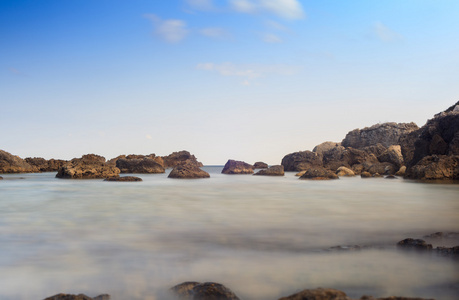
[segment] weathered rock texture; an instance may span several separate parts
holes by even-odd
[[[190,164],[194,164],[199,167],[203,167],[203,164],[197,160],[195,156],[190,154],[190,152],[186,151],[180,151],[178,152],[174,152],[170,155],[161,157],[163,159],[164,163],[164,168],[173,168],[179,165]]]
[[[276,166],[272,166],[267,169],[265,169],[261,170],[254,174],[254,175],[258,175],[277,176],[284,176],[284,167],[281,165],[274,165]]]
[[[318,167],[316,168],[309,168],[301,177],[300,175],[300,179],[323,180],[334,179],[338,179],[339,177],[334,173],[333,172],[322,167]]]
[[[346,147],[361,148],[378,144],[379,143],[386,147],[398,144],[401,137],[406,135],[420,128],[414,123],[392,123],[386,123],[378,124],[368,127],[361,129],[356,129],[348,133],[341,143],[342,146]]]
[[[445,180],[443,179],[459,180],[459,155],[451,156],[442,155],[438,156],[434,155],[432,156],[427,156],[422,159],[415,165],[410,167],[406,172],[405,176],[406,178],[426,180]]]
[[[377,157],[380,162],[386,162],[390,163],[394,165],[399,169],[404,163],[404,159],[402,154],[401,147],[400,145],[392,145],[388,148],[381,154]]]
[[[168,178],[189,179],[208,178],[211,176],[207,172],[202,170],[194,163],[188,163],[186,164],[177,166],[169,173]]]
[[[153,159],[148,157],[140,158],[129,158],[121,158],[116,161],[116,166],[120,171],[122,173],[165,173],[165,168]]]
[[[185,282],[171,288],[171,291],[179,298],[185,300],[239,300],[239,298],[228,288],[221,284],[212,282],[201,283],[195,282]]]
[[[25,161],[32,166],[35,166],[38,170],[40,172],[52,172],[56,171],[66,163],[68,162],[64,160],[59,160],[53,159],[47,160],[43,158],[37,157],[32,158],[28,157],[29,158],[25,158]]]
[[[0,151],[0,173],[26,173],[37,172],[40,170],[35,166],[33,166],[28,163],[24,160],[18,156],[13,155],[5,151],[1,150]]]
[[[339,167],[336,172],[336,175],[340,177],[345,176],[355,176],[354,170],[353,172],[351,169],[344,167]]]
[[[281,164],[284,168],[285,171],[297,171],[297,172],[301,171],[306,170],[312,167],[319,167],[323,166],[321,157],[316,153],[309,151],[299,151],[301,152],[296,152],[286,155],[282,160]]]
[[[318,145],[313,148],[312,152],[316,153],[320,156],[325,152],[331,149],[341,146],[341,143],[339,143],[327,141]]]
[[[432,249],[432,245],[431,244],[427,244],[424,240],[420,239],[416,239],[408,238],[397,243],[397,246],[404,249],[421,250],[430,250]]]
[[[65,294],[61,293],[47,298],[43,300],[110,300],[110,296],[106,294],[100,295],[93,298],[87,296],[83,294],[76,295],[70,294]]]
[[[129,182],[142,181],[142,179],[138,177],[132,176],[116,176],[114,177],[110,177],[105,179],[104,181],[108,181],[125,182]]]
[[[267,164],[263,162],[255,162],[254,166],[253,164],[255,170],[256,169],[263,169],[268,168],[268,164]]]
[[[280,298],[279,300],[353,300],[349,297],[343,292],[338,290],[332,289],[316,288],[318,289],[306,289],[292,295],[285,297]]]
[[[224,167],[222,171],[223,174],[253,174],[253,166],[247,163],[242,161],[228,160]]]
[[[57,178],[84,179],[105,178],[117,176],[121,172],[117,167],[110,166],[105,163],[105,158],[101,156],[93,154],[89,154],[82,156],[82,158],[77,158],[73,159],[60,168],[58,169]]]

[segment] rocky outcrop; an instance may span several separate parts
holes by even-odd
[[[306,289],[299,292],[286,297],[279,298],[279,300],[353,300],[349,297],[343,292],[338,290],[332,289],[316,288],[318,289]]]
[[[65,294],[61,293],[47,298],[43,300],[110,300],[110,296],[107,294],[100,295],[92,298],[87,296],[83,294],[76,295],[70,294]]]
[[[223,174],[253,174],[253,166],[245,162],[241,161],[232,160],[228,160],[224,167],[222,171]]]
[[[47,160],[43,158],[37,157],[33,157],[35,158],[27,157],[29,158],[25,158],[25,161],[32,166],[35,166],[38,170],[40,172],[52,172],[56,171],[65,164],[68,162],[64,160],[59,160],[53,159]]]
[[[402,154],[401,147],[400,145],[392,145],[388,148],[381,154],[377,157],[380,162],[386,162],[390,163],[394,165],[399,169],[404,163],[404,159]]]
[[[392,164],[387,162],[381,163],[378,162],[373,164],[368,167],[364,168],[365,170],[366,171],[373,175],[375,174],[386,175],[394,175],[398,170],[398,168]]]
[[[338,179],[339,178],[335,173],[322,167],[319,167],[315,168],[310,168],[299,178],[302,179],[317,180],[321,180]]]
[[[416,239],[408,238],[397,243],[397,246],[404,249],[417,250],[430,250],[432,249],[432,245],[431,244],[427,244],[424,240],[420,239]]]
[[[142,181],[142,179],[138,177],[132,176],[113,176],[115,177],[110,177],[105,179],[104,181],[108,181],[125,182],[129,182]]]
[[[204,283],[194,282],[185,282],[170,288],[173,294],[180,299],[187,300],[240,300],[230,289],[219,283],[209,282]]]
[[[325,168],[335,171],[340,167],[352,168],[355,173],[360,174],[361,171],[370,167],[370,166],[379,162],[375,155],[364,150],[357,149],[353,148],[345,148],[341,146],[329,150],[323,153],[323,163]]]
[[[254,169],[264,169],[268,168],[268,164],[267,164],[263,162],[255,162],[254,166],[253,164]]]
[[[101,156],[93,154],[88,154],[78,158],[72,159],[71,161],[66,163],[65,165],[58,169],[57,178],[84,179],[105,178],[117,176],[121,172],[117,167],[110,166],[105,163],[105,158]]]
[[[38,168],[34,166],[31,165],[24,160],[18,156],[12,155],[12,154],[2,150],[0,150],[0,173],[25,173],[38,172]]]
[[[299,151],[301,152],[296,152],[286,155],[282,160],[281,164],[284,168],[285,171],[294,171],[298,172],[301,171],[306,170],[312,167],[319,167],[323,166],[321,157],[316,153],[309,151]]]
[[[160,173],[165,173],[165,168],[157,162],[151,158],[143,157],[145,158],[131,158],[125,157],[127,158],[121,158],[116,161],[116,166],[120,171],[122,173],[153,173],[151,174]]]
[[[188,163],[186,164],[177,166],[169,173],[168,178],[189,179],[205,178],[209,178],[210,177],[209,173],[200,169],[195,163]]]
[[[198,162],[195,156],[190,154],[190,152],[186,151],[180,151],[178,152],[174,152],[170,155],[161,157],[164,163],[164,168],[173,168],[179,165],[190,164],[194,164],[199,167],[201,167],[204,165],[200,162]]]
[[[379,143],[386,147],[393,145],[399,144],[400,138],[420,128],[414,123],[396,123],[392,122],[388,123],[377,124],[370,127],[366,127],[362,129],[356,129],[348,133],[341,143],[343,147],[361,148],[369,146],[376,145]]]
[[[397,176],[403,176],[401,177],[405,176],[406,170],[406,166],[402,166],[395,174]]]
[[[339,167],[336,172],[336,175],[340,177],[345,176],[352,177],[350,176],[355,176],[355,172],[350,169],[342,166],[343,167]]]
[[[441,180],[445,179],[454,180],[459,180],[459,155],[450,156],[442,155],[433,155],[422,158],[416,165],[411,167],[406,170],[405,178],[427,180]]]
[[[254,175],[258,175],[275,176],[284,176],[284,167],[281,165],[274,165],[276,166],[272,166],[267,169],[263,169],[254,174]]]

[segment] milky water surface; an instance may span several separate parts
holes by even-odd
[[[328,287],[341,289],[354,298],[367,294],[383,297],[392,295],[429,297],[447,300],[457,299],[459,291],[459,262],[449,258],[398,251],[394,246],[397,241],[409,237],[418,238],[437,231],[459,232],[459,185],[418,183],[404,180],[345,178],[333,181],[302,181],[290,173],[283,177],[220,174],[221,167],[204,167],[211,175],[210,179],[190,180],[167,179],[167,174],[141,174],[142,182],[105,182],[101,180],[57,180],[53,173],[1,175],[6,179],[0,182],[0,299],[42,299],[60,292],[71,293],[84,293],[90,296],[108,292],[114,300],[167,299],[167,288],[184,281],[215,281],[225,284],[243,299],[264,300],[277,299],[305,288]],[[323,251],[335,245],[373,246],[366,250],[345,252]],[[436,246],[459,245],[458,239],[428,240]]]

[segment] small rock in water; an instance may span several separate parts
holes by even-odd
[[[397,246],[401,248],[413,250],[432,250],[432,246],[431,244],[427,244],[424,240],[420,239],[416,239],[408,238],[397,243]]]
[[[361,173],[361,178],[370,178],[373,176],[368,172],[365,171]]]
[[[275,176],[284,176],[284,167],[281,165],[276,165],[265,169],[263,169],[254,174],[254,175],[258,175]]]
[[[268,168],[268,164],[267,164],[263,162],[255,162],[253,166],[255,170],[256,169],[264,169]]]
[[[110,296],[107,294],[100,295],[93,298],[87,296],[83,294],[76,295],[70,294],[65,294],[61,293],[47,298],[43,300],[110,300]]]
[[[389,175],[384,178],[386,179],[397,179],[397,177],[393,175]]]
[[[123,177],[117,176],[112,176],[114,177],[109,177],[104,180],[105,181],[112,181],[127,182],[138,181],[142,181],[142,179],[138,177],[132,176],[121,176]]]
[[[212,282],[201,283],[195,282],[185,282],[170,288],[180,299],[187,300],[239,300],[239,298],[228,288],[221,284]]]

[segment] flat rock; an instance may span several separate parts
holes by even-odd
[[[194,163],[187,163],[189,164],[179,165],[177,166],[169,173],[168,178],[189,179],[208,178],[211,176],[207,172],[202,170]]]
[[[82,158],[76,158],[67,163],[63,166],[58,169],[57,178],[82,179],[89,179],[102,178],[115,177],[119,175],[120,171],[117,167],[110,166],[105,163],[105,158],[101,156],[93,154],[89,154],[82,156]]]
[[[228,160],[223,169],[221,173],[226,174],[253,174],[253,166],[245,162],[241,161],[232,160]]]
[[[209,282],[204,283],[192,282],[185,282],[171,288],[171,290],[178,298],[186,300],[240,300],[230,289],[219,283]]]
[[[142,179],[138,177],[132,176],[116,176],[114,177],[110,177],[105,179],[104,181],[112,181],[125,182],[129,182],[142,181]]]
[[[263,169],[254,174],[254,175],[258,175],[275,176],[284,176],[284,167],[281,165],[274,165],[276,166],[272,166],[267,169]]]
[[[311,168],[307,170],[306,171],[300,178],[301,179],[317,180],[321,180],[338,179],[339,178],[335,173],[322,167],[317,167],[319,168]]]

